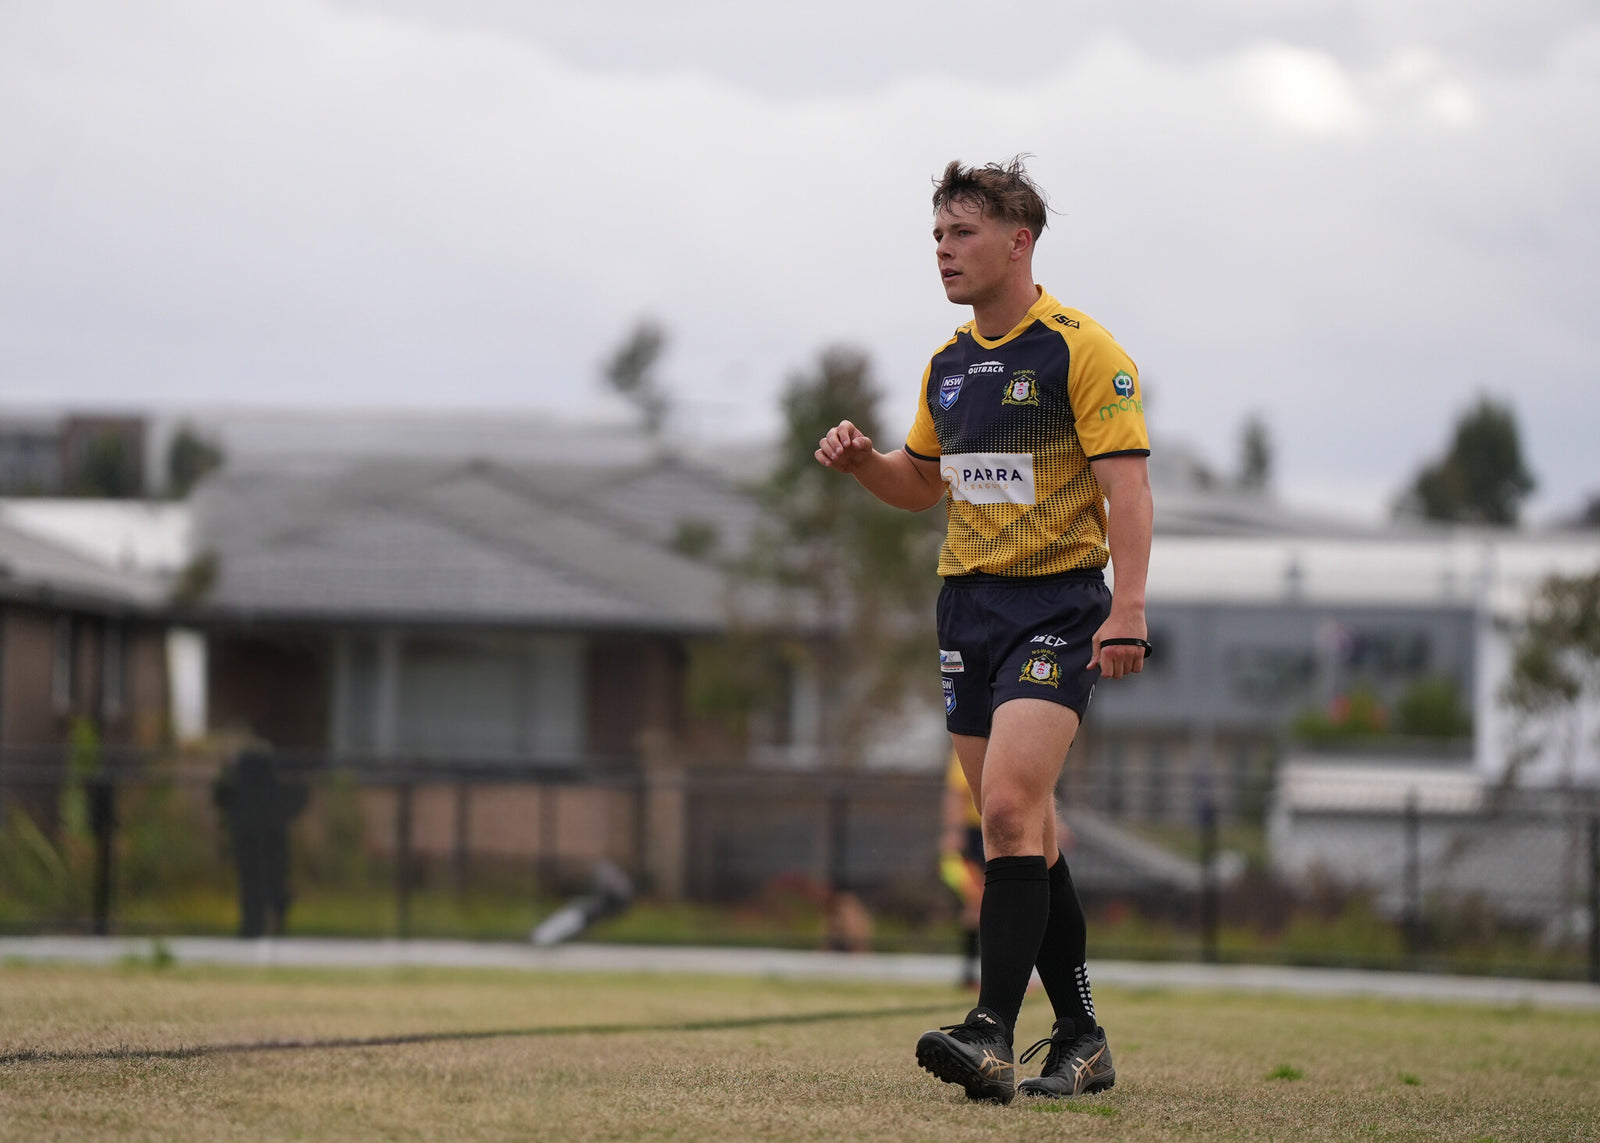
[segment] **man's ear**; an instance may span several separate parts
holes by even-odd
[[[1015,262],[1030,254],[1033,244],[1033,236],[1031,230],[1025,227],[1017,229],[1014,233],[1009,254],[1010,261]]]

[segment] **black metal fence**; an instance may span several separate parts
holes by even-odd
[[[602,759],[556,768],[489,764],[345,764],[318,757],[249,755],[225,758],[103,750],[91,758],[60,750],[10,750],[0,757],[0,928],[7,931],[335,933],[519,938],[563,896],[584,891],[597,865],[621,870],[658,912],[658,928],[631,929],[627,939],[791,941],[808,939],[783,911],[813,915],[847,892],[879,920],[879,946],[945,948],[955,908],[937,877],[942,775],[637,768]],[[1111,815],[1078,775],[1063,815],[1074,879],[1090,911],[1097,954],[1453,967],[1600,978],[1600,809],[1591,796],[1503,797],[1475,806],[1432,805],[1428,799],[1311,811],[1202,784],[1167,791],[1160,820]],[[689,920],[671,914],[670,901],[690,901]]]

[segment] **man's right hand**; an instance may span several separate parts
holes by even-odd
[[[820,464],[844,473],[853,473],[874,454],[872,441],[851,422],[846,419],[830,430],[819,442],[819,446],[814,455]]]

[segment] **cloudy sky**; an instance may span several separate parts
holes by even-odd
[[[1156,433],[1186,440],[1223,470],[1234,467],[1240,421],[1259,414],[1277,442],[1279,487],[1289,499],[1376,513],[1423,461],[1441,452],[1456,415],[1482,392],[1513,404],[1539,485],[1535,516],[1573,511],[1600,478],[1600,5],[1572,0],[1119,0],[1118,4],[819,0],[804,5],[486,0],[53,0],[0,2],[0,402],[176,408],[219,404],[536,408],[574,417],[620,415],[596,379],[598,363],[637,318],[653,315],[672,331],[664,372],[679,399],[672,427],[698,448],[771,430],[783,382],[832,343],[858,345],[874,358],[890,445],[906,428],[925,358],[964,316],[942,299],[928,234],[930,176],[950,158],[981,161],[1026,151],[1057,212],[1035,260],[1040,281],[1108,326],[1141,365]]]

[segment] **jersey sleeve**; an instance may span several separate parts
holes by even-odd
[[[1080,338],[1074,338],[1068,376],[1069,395],[1079,439],[1087,459],[1123,454],[1149,455],[1150,448],[1143,408],[1142,392],[1135,364],[1115,340],[1101,328],[1086,328]]]
[[[906,452],[919,459],[933,460],[942,455],[928,400],[928,382],[931,371],[931,364],[925,370],[919,390],[919,399],[915,417],[904,446]]]

